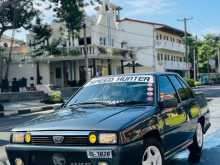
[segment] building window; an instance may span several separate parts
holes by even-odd
[[[161,61],[163,61],[163,54],[161,54]]]
[[[160,33],[160,40],[162,40],[162,35]]]
[[[160,54],[158,52],[157,57],[158,61],[160,61]]]
[[[99,40],[100,44],[101,46],[103,43],[103,38],[101,36]]]
[[[167,55],[165,53],[165,61],[167,61]]]
[[[106,38],[104,37],[100,37],[100,42],[99,40],[100,44],[100,45],[104,45],[105,47],[106,43]]]
[[[107,38],[103,37],[103,44],[105,47],[106,43],[106,39]]]
[[[79,45],[84,45],[84,38],[79,38]],[[87,37],[87,44],[90,45],[91,45],[91,37]]]
[[[166,40],[166,36],[164,35],[163,39]]]
[[[56,68],[56,79],[61,79],[62,77],[62,73],[61,68]]]

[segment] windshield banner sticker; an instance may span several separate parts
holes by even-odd
[[[111,83],[124,82],[145,82],[149,84],[153,84],[154,83],[154,79],[153,76],[149,75],[141,75],[137,76],[123,76],[109,77],[97,78],[93,79],[85,85],[88,86],[89,86],[101,84]]]

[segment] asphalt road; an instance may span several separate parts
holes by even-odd
[[[211,120],[212,126],[205,138],[203,156],[201,161],[198,165],[219,165],[220,163],[220,109],[220,86],[216,86],[218,87],[209,87],[198,89],[198,91],[200,91],[205,92],[209,99],[209,105],[211,113]],[[6,118],[0,118],[0,165],[5,165],[7,164],[7,160],[6,155],[4,150],[4,146],[8,143],[9,136],[10,136],[8,132],[10,129],[34,118],[37,117],[43,113],[48,113],[51,111],[47,111],[45,112],[37,113],[24,115],[8,117]],[[189,163],[187,162],[188,152],[184,151],[168,162],[168,165],[186,165]]]

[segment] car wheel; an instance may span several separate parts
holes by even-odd
[[[200,122],[199,124],[198,122],[195,135],[193,139],[193,145],[192,143],[189,147],[190,154],[188,159],[190,163],[199,163],[201,158],[202,153],[203,143],[204,137],[203,128]]]
[[[142,165],[164,165],[164,160],[163,151],[161,145],[161,143],[155,138],[156,139],[152,138],[150,138],[145,140],[145,147],[142,158]]]

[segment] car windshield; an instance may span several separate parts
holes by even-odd
[[[95,104],[112,105],[139,104],[152,105],[154,101],[154,89],[153,76],[151,76],[148,80],[149,76],[144,75],[146,76],[138,77],[130,77],[132,76],[123,77],[123,79],[119,79],[120,77],[101,78],[95,79],[92,80],[88,83],[71,99],[67,105],[68,106],[78,105],[83,104]]]

